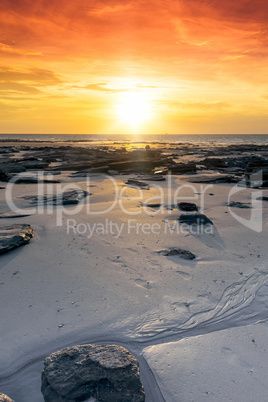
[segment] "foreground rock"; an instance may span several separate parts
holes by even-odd
[[[63,349],[48,356],[44,362],[44,369],[42,373],[42,385],[41,390],[43,394],[45,402],[58,402],[63,401],[74,402],[85,401],[92,397],[104,402],[140,402],[145,401],[145,396],[142,385],[139,378],[139,371],[138,362],[135,357],[128,352],[125,348],[115,345],[89,345],[80,345]]]
[[[0,402],[14,402],[13,400],[6,395],[1,393],[0,394]]]
[[[30,201],[32,205],[66,205],[79,204],[80,200],[87,196],[89,193],[83,190],[79,189],[75,189],[73,190],[69,190],[64,192],[64,193],[39,196],[33,195],[35,196],[23,196],[22,198]]]
[[[27,244],[33,236],[33,228],[28,224],[17,224],[10,226],[4,226],[0,228],[0,254],[2,254],[21,246]]]
[[[196,256],[192,253],[190,251],[184,250],[177,248],[169,248],[171,249],[167,249],[156,251],[159,253],[165,256],[177,256],[185,260],[192,260],[196,258]]]
[[[189,225],[189,226],[194,225],[213,225],[212,221],[209,218],[202,214],[182,214],[178,219],[180,223],[183,223]]]

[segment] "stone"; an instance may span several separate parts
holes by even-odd
[[[251,208],[251,206],[245,203],[232,201],[226,204],[228,205],[226,206],[230,207],[234,207],[243,209],[247,209]]]
[[[144,207],[157,208],[159,208],[163,205],[160,203],[149,203],[147,204],[143,204]]]
[[[4,182],[8,182],[12,177],[5,169],[0,169],[0,181]]]
[[[0,393],[0,402],[14,402],[14,400],[13,400],[6,395],[2,393]]]
[[[80,200],[90,194],[86,191],[79,189],[76,189],[72,190],[68,190],[62,193],[57,194],[53,194],[41,196],[24,196],[21,198],[28,200],[30,200],[32,205],[68,205],[77,204],[81,201]]]
[[[184,211],[190,212],[197,211],[198,211],[198,206],[197,208],[196,204],[187,202],[182,202],[178,203],[178,206],[179,210]]]
[[[165,256],[177,256],[185,260],[192,260],[196,258],[196,256],[192,253],[190,251],[184,250],[177,248],[169,248],[171,249],[158,250],[157,252]]]
[[[259,197],[256,199],[264,201],[268,201],[268,196],[261,196],[263,197]]]
[[[9,211],[5,213],[1,213],[0,215],[0,219],[4,219],[19,218],[31,216],[31,214],[22,214],[18,213],[18,214],[14,211]]]
[[[139,368],[137,359],[126,349],[120,346],[114,345],[97,345],[89,344],[87,345],[79,345],[67,348],[54,353],[45,358],[44,363],[44,369],[42,373],[42,384],[41,389],[45,402],[74,402],[85,401],[92,397],[101,402],[140,402],[145,401],[145,394],[139,376]]]
[[[132,178],[128,179],[125,183],[125,184],[133,186],[142,187],[148,187],[148,184],[144,182],[134,179],[130,179]]]
[[[193,225],[213,225],[212,221],[204,215],[202,214],[183,214],[178,218],[179,222],[180,223],[184,223],[190,226]]]
[[[21,246],[27,244],[33,236],[33,229],[31,225],[27,224],[15,224],[11,226],[4,226],[0,227],[0,254],[2,254]]]

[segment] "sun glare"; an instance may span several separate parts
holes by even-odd
[[[117,106],[117,110],[119,119],[123,121],[133,127],[138,126],[150,117],[150,104],[147,98],[143,93],[133,92],[125,93],[121,96],[120,101]]]

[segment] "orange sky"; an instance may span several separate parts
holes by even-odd
[[[145,133],[268,133],[268,4],[266,0],[172,0],[136,1],[96,0],[1,0],[0,7],[1,20],[0,29],[0,133]]]

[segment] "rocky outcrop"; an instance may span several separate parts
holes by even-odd
[[[92,397],[101,402],[140,402],[145,401],[145,395],[139,377],[139,369],[137,360],[129,351],[122,347],[115,345],[89,345],[80,345],[63,349],[48,356],[44,362],[44,369],[42,373],[42,383],[41,390],[43,394],[45,402],[74,402],[85,401]]]
[[[192,253],[190,251],[179,249],[181,248],[172,248],[168,249],[158,250],[157,252],[165,256],[177,256],[185,260],[192,260],[196,258],[196,256]]]
[[[13,400],[6,395],[2,393],[0,393],[0,402],[14,402]]]
[[[2,226],[0,229],[0,254],[2,254],[21,246],[27,244],[33,236],[33,229],[31,225],[27,224],[15,224],[11,226]]]

